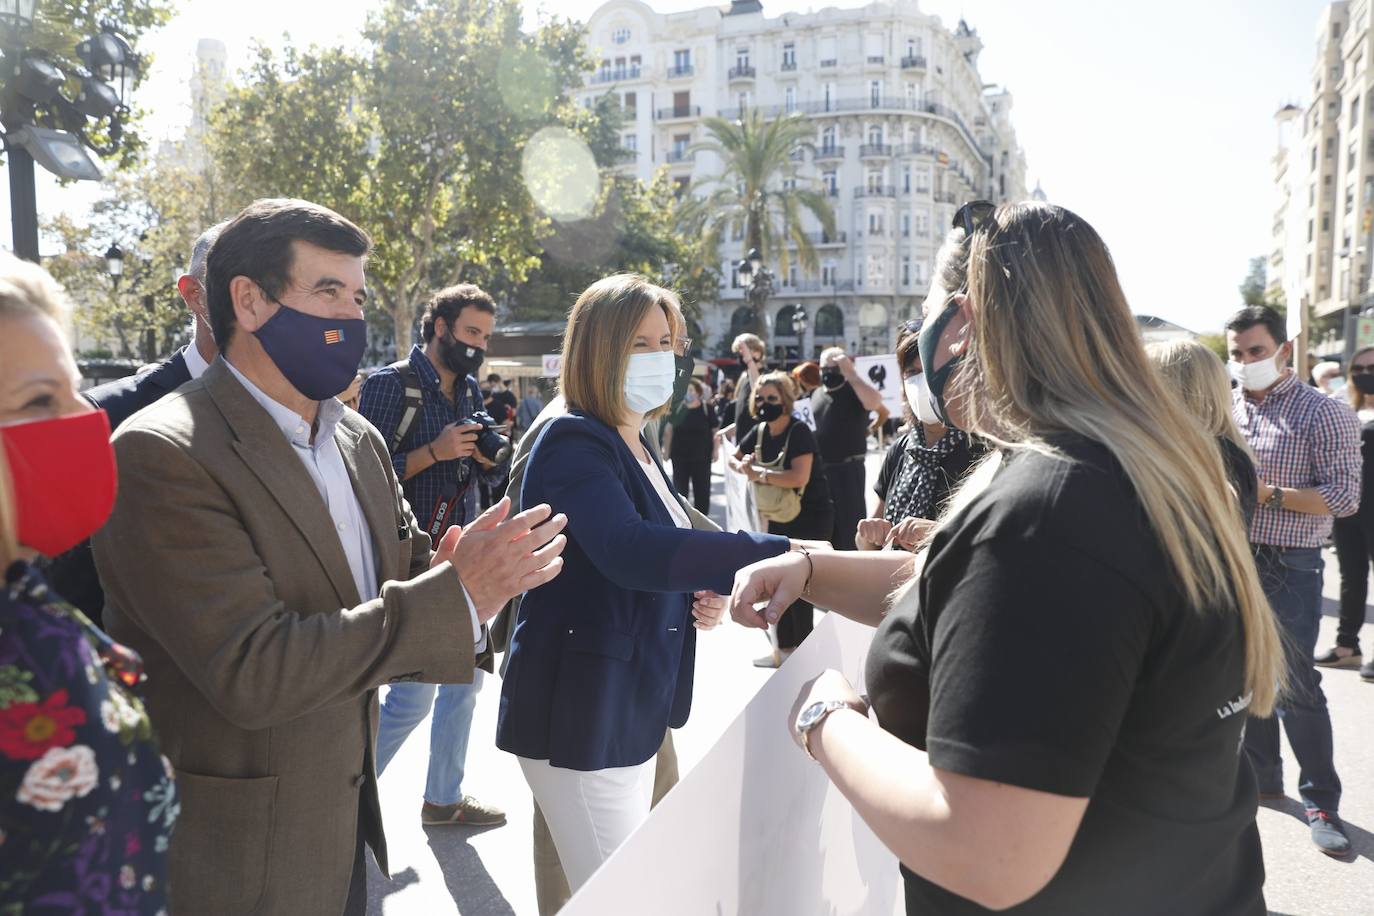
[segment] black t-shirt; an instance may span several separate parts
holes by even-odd
[[[740,452],[753,455],[761,431],[763,439],[760,461],[766,463],[775,461],[783,445],[788,444],[783,469],[790,469],[794,460],[805,455],[816,455],[817,450],[815,437],[810,429],[803,423],[793,418],[781,436],[774,438],[765,424],[755,428],[747,438],[739,443]],[[833,510],[828,489],[828,481],[821,461],[813,459],[809,480],[802,496],[801,513],[806,516],[814,512],[828,512]]]
[[[862,404],[852,386],[847,382],[833,391],[821,386],[812,395],[812,411],[816,424],[817,441],[823,461],[828,464],[838,463],[857,455],[864,455],[867,451],[869,412]]]
[[[1026,450],[1011,454],[985,492],[934,538],[921,578],[880,624],[867,661],[867,684],[881,727],[927,752],[932,766],[975,777],[1091,801],[1062,868],[1040,893],[1012,911],[1019,914],[1263,914],[1263,863],[1257,826],[1256,780],[1241,750],[1248,698],[1244,688],[1244,633],[1236,610],[1192,607],[1181,595],[1129,480],[1104,446],[1079,437],[1056,439],[1064,459]],[[987,911],[903,868],[908,914],[969,914]]]
[[[1374,518],[1374,421],[1363,423],[1361,434],[1363,463],[1362,468],[1363,492],[1358,514],[1365,518]]]
[[[935,519],[943,509],[953,491],[971,467],[976,457],[966,433],[951,428],[933,445],[926,444],[924,427],[918,423],[892,443],[886,455],[873,490],[884,503],[884,518],[896,524],[908,517]]]
[[[694,409],[683,408],[673,417],[670,456],[673,461],[688,460],[710,460],[713,450],[713,434],[716,427],[715,410],[709,403],[703,403]]]

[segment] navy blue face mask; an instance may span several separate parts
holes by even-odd
[[[951,428],[958,428],[949,419],[945,390],[952,374],[964,362],[964,354],[952,357],[949,361],[932,371],[931,367],[937,366],[936,353],[940,339],[946,326],[959,311],[959,305],[952,299],[940,314],[922,325],[918,339],[918,351],[931,398],[932,404],[942,423]]]
[[[278,311],[254,333],[269,357],[290,383],[305,397],[318,401],[333,397],[346,389],[355,377],[366,347],[366,321],[361,319],[323,318],[310,315],[273,300],[279,307]]]

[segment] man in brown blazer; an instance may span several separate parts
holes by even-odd
[[[483,624],[511,597],[554,577],[561,567],[563,519],[538,506],[507,521],[504,501],[465,530],[451,529],[434,551],[402,497],[385,444],[371,425],[331,397],[350,383],[362,353],[367,235],[340,215],[304,201],[278,200],[253,203],[224,229],[209,256],[208,296],[212,328],[222,355],[204,375],[136,415],[114,437],[121,487],[114,514],[94,540],[110,633],[144,655],[148,709],[176,776],[182,809],[169,852],[171,902],[175,914],[352,914],[366,911],[365,839],[385,873],[387,862],[373,761],[378,685],[401,681],[460,682],[471,680],[475,653],[486,640]]]

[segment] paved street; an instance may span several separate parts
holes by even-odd
[[[536,913],[531,857],[531,797],[516,763],[493,747],[499,681],[491,677],[480,694],[463,790],[506,809],[509,825],[498,829],[420,828],[418,816],[428,751],[428,721],[420,726],[393,761],[380,785],[392,860],[393,880],[388,883],[372,865],[369,889],[369,914],[479,915]],[[1335,723],[1336,761],[1346,789],[1342,809],[1357,854],[1345,862],[1319,854],[1310,843],[1300,804],[1296,800],[1297,767],[1285,743],[1287,802],[1259,810],[1268,877],[1266,894],[1271,913],[1298,916],[1345,916],[1374,913],[1374,684],[1362,682],[1354,670],[1328,672],[1323,679]],[[761,634],[728,624],[699,638],[696,693],[691,721],[674,735],[685,776],[770,674],[749,664],[767,649]],[[1326,611],[1319,648],[1332,644],[1337,586],[1334,557],[1328,554]],[[722,517],[723,505],[718,477],[712,515]],[[1374,652],[1374,626],[1365,630],[1364,650]],[[879,455],[870,454],[870,480],[876,472]]]

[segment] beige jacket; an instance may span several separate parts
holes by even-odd
[[[360,803],[366,838],[384,872],[388,868],[372,753],[378,716],[377,686],[398,680],[469,683],[473,672],[471,617],[457,576],[449,563],[430,570],[430,545],[403,499],[384,443],[372,426],[351,410],[336,428],[337,442],[372,535],[381,597],[363,603],[320,493],[283,433],[222,362],[126,422],[114,438],[120,490],[112,518],[92,541],[106,596],[105,621],[112,636],[142,653],[146,667],[145,698],[164,751],[175,767],[182,808],[169,853],[173,914],[339,914],[343,908],[354,858]]]

